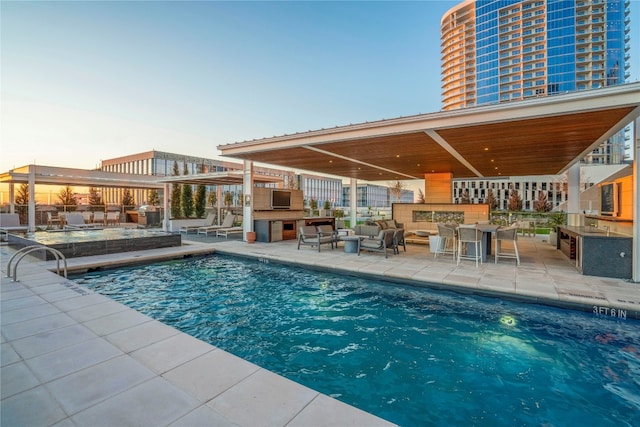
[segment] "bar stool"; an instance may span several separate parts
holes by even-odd
[[[479,260],[482,264],[482,231],[473,226],[460,226],[458,229],[458,251],[457,264],[460,264],[461,259],[466,259],[475,260],[477,269]],[[463,244],[467,245],[467,250],[472,243],[474,247],[474,253],[470,254],[468,250],[463,256]]]
[[[520,266],[520,261],[518,248],[517,241],[517,228],[507,228],[505,229],[498,229],[496,233],[496,241],[495,262],[497,265],[499,257],[506,258],[516,259],[516,264]],[[512,241],[513,250],[503,250],[501,243],[504,241]]]
[[[438,236],[445,241],[439,243],[438,247],[433,250],[434,254],[434,260],[438,254],[451,254],[454,260],[456,259],[457,249],[457,233],[455,229],[447,226],[443,224],[437,223],[438,232]],[[451,249],[447,249],[449,244],[451,244]]]

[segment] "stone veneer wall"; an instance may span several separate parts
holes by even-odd
[[[462,204],[440,203],[427,203],[423,204],[413,203],[394,203],[392,206],[392,218],[397,222],[403,224],[405,231],[426,230],[432,229],[436,226],[428,217],[426,221],[414,221],[414,211],[427,212],[433,212],[436,219],[438,212],[459,212],[464,213],[464,224],[472,224],[481,221],[489,220],[489,204]]]

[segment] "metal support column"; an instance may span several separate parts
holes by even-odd
[[[252,204],[253,182],[253,162],[245,160],[243,163],[243,194],[244,198],[243,209],[243,240],[246,240],[246,233],[252,231],[253,231],[253,209]]]
[[[35,165],[29,165],[28,188],[28,228],[29,232],[36,232],[35,209],[36,205],[35,200]]]
[[[163,219],[162,223],[164,232],[168,232],[169,230],[170,206],[170,202],[169,198],[171,197],[170,187],[170,183],[164,183],[163,188],[164,195],[163,200]]]
[[[351,177],[350,182],[350,227],[352,228],[357,225],[357,179]]]
[[[583,225],[583,216],[580,209],[580,163],[576,162],[567,170],[568,180],[568,217],[567,219],[568,225],[575,226],[579,226]]]

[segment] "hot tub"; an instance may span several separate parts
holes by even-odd
[[[181,245],[181,235],[142,229],[115,228],[113,229],[87,230],[77,230],[61,232],[44,232],[28,233],[24,236],[9,235],[9,245],[16,248],[20,248],[35,245],[42,245],[56,249],[64,254],[68,258],[116,253],[179,246]],[[44,251],[38,251],[33,254],[41,259],[54,260],[54,255]]]

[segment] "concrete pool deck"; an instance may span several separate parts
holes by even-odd
[[[385,421],[274,374],[160,323],[48,271],[55,268],[55,262],[30,259],[19,266],[17,283],[6,277],[6,264],[13,251],[7,246],[0,246],[2,278],[1,286],[2,378],[1,425],[149,425],[194,426],[198,425],[357,426],[390,425]],[[476,269],[473,262],[462,262],[459,267],[449,256],[434,259],[426,245],[407,245],[407,251],[386,259],[379,253],[345,254],[342,249],[317,249],[305,246],[297,251],[295,240],[266,244],[185,236],[185,244],[181,247],[68,259],[69,269],[75,271],[215,252],[254,258],[264,262],[283,262],[349,274],[372,275],[383,279],[433,285],[443,288],[550,303],[575,308],[597,307],[601,315],[610,316],[623,310],[630,318],[636,316],[640,307],[640,285],[622,280],[585,276],[578,273],[566,257],[543,240],[547,237],[519,238],[522,265],[517,267],[512,259],[493,264],[493,259]]]

